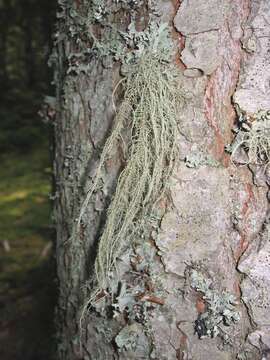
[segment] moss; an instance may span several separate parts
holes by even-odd
[[[0,245],[1,249],[0,270],[0,293],[2,309],[0,317],[0,323],[4,325],[5,331],[1,331],[1,358],[15,358],[21,353],[25,359],[35,358],[42,359],[52,359],[54,350],[53,327],[53,321],[56,289],[54,287],[54,265],[48,261],[48,256],[40,256],[52,237],[50,226],[50,202],[49,197],[51,173],[48,150],[48,144],[46,140],[37,147],[32,145],[30,151],[18,149],[13,152],[4,152],[0,155],[2,170],[0,181]],[[7,240],[11,249],[4,252],[2,246],[2,240]],[[15,132],[19,138],[20,129]]]
[[[45,226],[50,224],[50,206],[49,201],[50,179],[50,172],[48,156],[42,147],[28,154],[20,155],[16,153],[6,154],[1,156],[1,161],[2,167],[6,170],[2,174],[0,182],[0,236],[2,240],[8,240],[11,250],[2,257],[0,281],[17,278],[21,278],[25,273],[39,262],[39,257],[48,237],[48,228]]]

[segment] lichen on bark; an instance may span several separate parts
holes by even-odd
[[[251,78],[258,67],[265,55],[265,49],[253,47],[243,30],[264,31],[257,37],[266,45],[267,22],[261,29],[256,25],[263,12],[267,13],[264,0],[258,0],[250,7],[247,0],[228,1],[205,0],[198,5],[197,1],[183,1],[174,5],[169,1],[137,1],[96,1],[61,1],[62,11],[59,19],[60,29],[57,37],[58,65],[58,114],[56,124],[56,171],[58,196],[56,200],[58,273],[60,282],[59,321],[59,334],[62,343],[59,347],[59,358],[66,359],[214,359],[261,359],[267,351],[269,323],[260,323],[267,310],[254,304],[257,298],[249,298],[250,290],[256,277],[256,285],[265,281],[259,259],[264,263],[269,249],[265,242],[266,216],[269,211],[267,175],[261,176],[248,166],[235,167],[224,146],[232,142],[233,135],[231,131],[236,118],[235,105],[231,100],[235,90],[234,100],[244,112],[246,104],[253,104],[254,88],[247,89],[245,75]],[[122,76],[129,76],[131,69],[154,41],[153,34],[165,25],[169,26],[174,56],[172,61],[178,68],[176,80],[185,94],[185,101],[178,115],[177,152],[173,152],[175,165],[168,186],[167,196],[157,201],[153,212],[144,211],[140,228],[135,240],[119,250],[114,269],[115,276],[111,277],[97,305],[89,307],[82,324],[83,331],[79,340],[79,320],[81,308],[93,290],[91,283],[85,292],[80,289],[94,273],[93,268],[97,253],[97,244],[106,226],[107,210],[113,202],[112,195],[115,191],[119,175],[126,166],[128,158],[121,145],[127,142],[132,131],[132,122],[127,119],[127,127],[115,143],[115,151],[104,162],[100,182],[80,217],[81,206],[93,184],[101,159],[102,149],[112,131],[115,114],[114,104],[119,110],[125,88],[117,85]],[[200,339],[194,332],[196,321],[205,313],[209,305],[198,287],[193,288],[188,274],[195,269],[201,269],[211,280],[215,294],[231,294],[236,298],[240,321],[230,324],[228,340],[221,336]],[[156,147],[150,140],[155,134],[148,129],[145,144],[151,147],[153,161]],[[146,86],[136,93],[135,103],[139,104],[141,95],[145,94]],[[262,95],[261,100],[256,97],[256,104],[267,104],[267,96]],[[162,65],[161,79],[169,68],[166,60]],[[165,108],[160,95],[160,106],[155,106],[155,113]],[[253,49],[246,54],[241,44]],[[159,94],[157,85],[153,94]],[[241,61],[244,67],[240,73]]]

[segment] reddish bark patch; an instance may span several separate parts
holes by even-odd
[[[235,257],[236,262],[238,262],[243,253],[247,250],[249,244],[246,238],[245,234],[240,234],[240,240],[239,245],[234,254],[234,259]]]
[[[237,85],[240,71],[240,67],[243,56],[243,51],[241,45],[241,34],[235,35],[235,30],[232,26],[233,20],[229,25],[229,13],[228,20],[219,31],[220,38],[218,52],[221,59],[221,63],[214,73],[210,76],[205,90],[204,105],[204,112],[209,125],[214,131],[215,139],[209,150],[217,160],[221,160],[226,168],[229,164],[229,157],[224,150],[224,146],[230,142],[232,136],[231,131],[232,126],[235,120],[235,110],[231,100],[233,94]],[[241,23],[247,19],[249,12],[244,0],[236,0],[235,9],[239,18]],[[238,27],[237,31],[240,31]]]
[[[138,296],[137,295],[136,299],[141,301],[144,302],[151,302],[159,305],[163,305],[165,304],[165,300],[156,296],[153,295],[143,294]]]
[[[242,225],[241,229],[237,230],[239,231],[240,239],[239,244],[234,253],[235,260],[238,262],[238,261],[242,255],[247,249],[249,245],[248,236],[251,230],[250,231],[249,219],[250,215],[256,211],[256,198],[253,191],[253,187],[251,183],[246,183],[244,186],[244,190],[246,194],[246,197],[242,204],[242,206],[240,212],[242,219],[241,221],[243,225]]]
[[[252,189],[252,185],[249,183],[247,183],[246,186],[247,198],[243,205],[242,211],[242,215],[245,216],[247,213],[249,209],[249,207],[252,201],[255,201],[255,197]]]
[[[238,280],[235,280],[234,285],[233,283],[234,292],[237,298],[240,299],[241,297],[241,290],[240,285]]]
[[[219,89],[217,85],[216,79],[214,74],[208,82],[205,92],[204,105],[205,113],[209,126],[214,129],[215,137],[215,143],[212,149],[213,155],[218,159],[222,159],[224,155],[224,147],[225,145],[223,136],[218,125],[215,113],[216,108],[215,104],[217,100],[218,96]]]
[[[206,309],[206,305],[203,299],[199,298],[196,301],[196,308],[198,313],[200,314],[204,313]]]
[[[181,326],[182,321],[179,321],[176,325],[181,334],[179,338],[179,347],[176,351],[176,359],[179,360],[184,360],[186,357],[187,352],[188,354],[188,336],[182,331]]]
[[[172,21],[172,25],[173,29],[172,34],[172,38],[177,41],[178,52],[176,53],[175,58],[175,63],[182,71],[186,69],[186,65],[182,62],[180,55],[185,46],[185,36],[184,36],[178,31],[174,25],[173,20]],[[172,19],[174,19],[178,11],[182,1],[176,0],[172,0],[172,3],[174,7],[174,11]]]

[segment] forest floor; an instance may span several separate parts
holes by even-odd
[[[53,43],[52,33],[54,29],[57,1],[53,0],[15,0],[11,1],[0,1],[1,56],[0,79],[0,250],[0,360],[54,360],[54,313],[57,289],[53,251],[54,235],[50,197],[52,180],[49,146],[50,126],[42,122],[37,113],[41,110],[45,94],[53,96],[55,92],[52,84],[53,72],[47,65]]]
[[[7,360],[53,360],[53,322],[55,295],[55,281],[54,266],[51,253],[53,234],[51,215],[51,206],[49,196],[51,184],[51,172],[48,145],[48,140],[28,149],[19,148],[11,151],[3,151],[0,157],[1,166],[0,189],[0,359]]]

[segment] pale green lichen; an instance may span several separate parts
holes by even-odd
[[[137,31],[135,24],[136,15],[144,2],[135,0],[125,1],[115,0],[111,1],[103,0],[92,0],[91,2],[84,0],[78,8],[75,2],[69,2],[65,0],[59,0],[59,11],[57,15],[62,31],[57,31],[55,37],[55,43],[61,42],[64,32],[70,39],[67,73],[70,74],[88,73],[91,71],[90,60],[94,58],[99,59],[103,59],[107,66],[112,66],[113,61],[118,61],[122,64],[133,64],[137,62],[139,57],[143,54],[145,49],[151,46],[153,51],[158,44],[159,48],[158,51],[163,51],[163,57],[171,53],[172,46],[172,41],[168,34],[164,29],[168,25],[160,24],[158,18],[154,13],[154,7],[149,0],[148,8],[153,10],[143,30]],[[120,22],[115,24],[115,18],[120,14],[130,24],[124,27]],[[50,60],[53,61],[53,54]]]
[[[246,164],[268,166],[270,162],[270,110],[266,111],[260,111],[256,113],[252,116],[248,116],[244,114],[240,114],[238,126],[234,131],[236,135],[233,142],[225,148],[226,150],[231,153],[231,158],[234,163],[238,163],[238,156],[240,151],[244,150],[247,156],[246,160],[242,160],[241,163]]]
[[[195,323],[195,330],[200,338],[207,337],[215,337],[220,334],[224,335],[222,326],[229,326],[240,320],[240,315],[236,308],[237,302],[234,295],[226,291],[219,291],[213,288],[212,281],[210,278],[204,276],[203,273],[196,270],[192,270],[190,276],[191,286],[197,291],[203,293],[203,298],[206,303],[206,310],[202,315],[201,313]]]
[[[101,156],[100,166],[97,171],[94,184],[89,190],[80,214],[79,222],[89,202],[99,183],[102,169],[106,160],[110,156],[113,149],[121,139],[121,132],[127,124],[131,127],[131,131],[127,154],[126,165],[119,177],[115,193],[107,214],[107,220],[99,244],[99,248],[95,266],[97,281],[97,291],[107,288],[110,281],[117,257],[122,253],[123,249],[131,244],[143,219],[143,214],[151,212],[151,208],[157,201],[166,187],[173,168],[174,160],[177,155],[177,134],[178,130],[177,117],[181,107],[182,100],[181,91],[176,79],[173,68],[163,62],[155,52],[149,50],[131,70],[126,81],[124,99],[116,114],[116,125],[106,143]]]
[[[199,151],[195,152],[192,152],[186,156],[185,161],[186,166],[189,168],[197,168],[201,166],[204,166],[217,167],[221,166],[220,162],[219,162],[213,158],[209,155]]]
[[[136,326],[137,324],[133,323],[135,324],[124,327],[116,337],[115,340],[120,352],[124,350],[133,350],[136,348],[138,339],[138,334]]]
[[[138,358],[143,358],[140,356],[144,356],[150,352],[150,345],[148,340],[144,333],[143,329],[141,325],[137,323],[132,323],[134,324],[127,325],[121,330],[115,338],[115,342],[118,348],[118,351],[124,353],[128,356],[131,354],[135,354],[132,356],[138,356]]]

